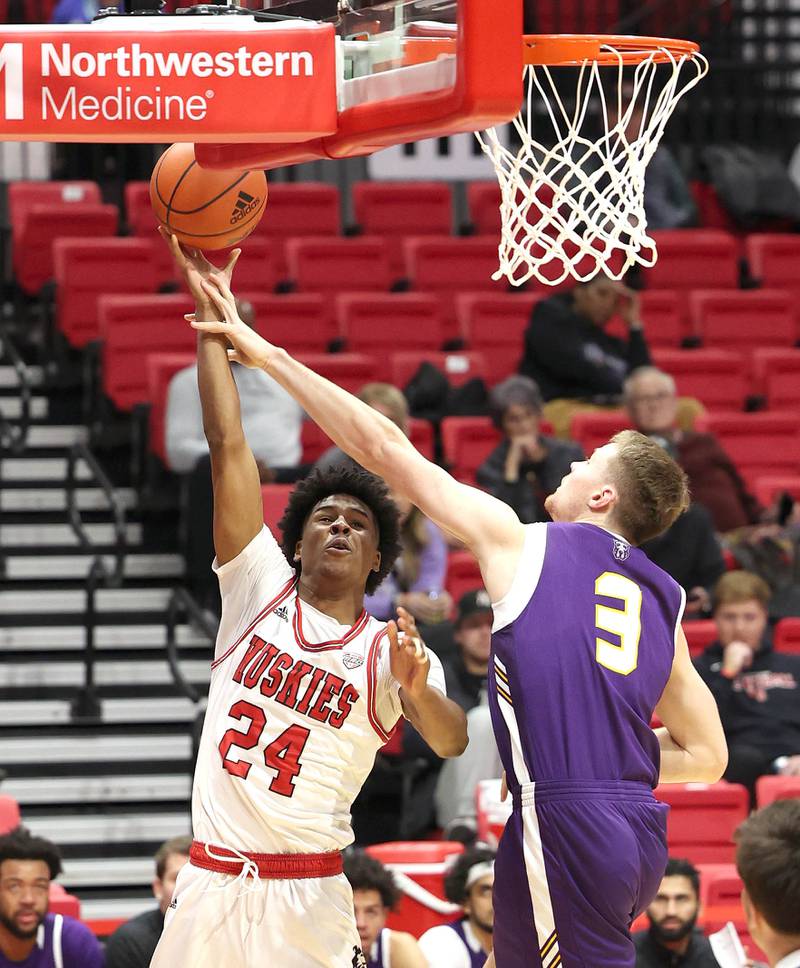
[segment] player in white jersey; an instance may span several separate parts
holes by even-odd
[[[222,339],[204,336],[198,340],[198,380],[213,474],[215,564],[222,595],[222,612],[193,792],[193,844],[188,865],[181,871],[152,968],[262,968],[356,968],[365,964],[354,919],[352,892],[342,872],[341,849],[351,842],[350,808],[399,715],[405,715],[440,756],[458,755],[466,746],[466,720],[459,707],[446,698],[440,662],[421,644],[410,614],[387,626],[366,614],[362,600],[390,570],[398,552],[398,514],[383,483],[365,472],[345,470],[313,475],[294,490],[282,523],[282,547],[264,526],[258,468],[242,432],[238,396]],[[224,270],[214,270],[200,254],[183,252],[173,237],[171,248],[196,300],[199,320],[216,317],[201,288],[201,279],[216,271],[229,280],[236,254]]]

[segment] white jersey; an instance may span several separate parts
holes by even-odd
[[[215,569],[221,585],[222,613],[213,662],[210,689],[193,790],[193,829],[196,840],[256,853],[316,853],[342,849],[353,841],[349,810],[372,767],[377,753],[402,713],[398,683],[390,672],[387,626],[363,612],[351,628],[298,599],[295,574],[266,526],[236,558]],[[441,663],[431,652],[428,683],[446,693]]]

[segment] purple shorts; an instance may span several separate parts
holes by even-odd
[[[494,949],[497,968],[635,968],[635,953],[629,930],[632,921],[650,902],[657,892],[667,861],[666,830],[667,806],[657,801],[648,785],[629,781],[607,782],[548,781],[524,786],[515,800],[513,811],[500,842],[495,869],[494,898]]]

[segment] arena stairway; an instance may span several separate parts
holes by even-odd
[[[86,435],[82,426],[55,422],[49,414],[64,411],[54,393],[45,390],[41,371],[30,366],[32,418],[24,452],[0,451],[0,768],[8,774],[0,789],[19,800],[24,824],[61,845],[65,857],[63,885],[82,900],[82,916],[90,921],[126,918],[152,904],[153,853],[164,839],[189,832],[188,806],[191,776],[191,734],[197,708],[175,687],[165,654],[167,603],[183,572],[183,560],[165,538],[160,547],[146,531],[133,489],[119,487],[114,490],[125,511],[126,554],[120,587],[99,588],[96,600],[96,681],[101,717],[76,720],[71,714],[72,703],[84,683],[84,652],[87,635],[87,576],[96,554],[113,565],[115,528],[107,496],[85,461],[76,463],[75,497],[90,545],[84,548],[69,520],[67,474],[70,449]],[[175,631],[182,672],[202,696],[208,685],[210,646],[209,639],[182,618]],[[17,420],[23,407],[15,370],[0,359],[0,414]]]

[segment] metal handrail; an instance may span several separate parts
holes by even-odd
[[[173,682],[182,694],[195,704],[199,703],[201,695],[188,680],[181,669],[178,651],[176,633],[179,615],[182,610],[187,612],[194,625],[207,635],[211,644],[216,640],[217,629],[187,590],[176,586],[169,600],[167,608],[166,639],[166,655],[168,664],[173,677]]]
[[[66,481],[68,518],[81,547],[90,550],[93,546],[85,527],[77,502],[77,465],[81,460],[90,468],[93,478],[100,486],[112,512],[115,537],[114,564],[109,568],[105,556],[97,554],[93,558],[87,578],[86,635],[84,663],[84,683],[71,703],[71,715],[73,719],[100,719],[102,708],[95,682],[97,609],[96,604],[96,595],[99,588],[120,587],[123,581],[125,557],[127,552],[125,509],[111,482],[94,455],[84,442],[78,442],[72,446],[68,457]]]
[[[20,454],[25,450],[31,421],[32,397],[32,382],[27,368],[9,335],[5,326],[0,325],[0,345],[3,351],[3,356],[13,368],[19,382],[21,406],[21,415],[18,422],[12,422],[0,413],[0,447],[6,449],[15,454]]]

